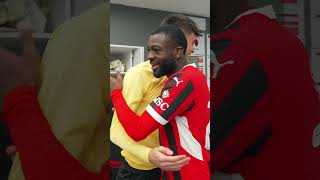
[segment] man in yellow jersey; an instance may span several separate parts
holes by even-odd
[[[117,180],[153,180],[160,179],[160,168],[169,171],[174,171],[179,170],[182,166],[187,164],[188,160],[185,155],[172,156],[173,153],[170,149],[160,146],[159,141],[159,135],[158,130],[155,131],[142,141],[136,142],[129,137],[118,120],[116,113],[113,118],[110,133],[110,137],[111,141],[122,149],[121,154],[125,160],[121,162],[121,165],[118,171]],[[158,78],[154,78],[149,60],[144,62],[131,68],[126,74],[123,81],[123,88],[122,93],[129,107],[139,115],[143,112],[149,103],[161,93],[166,77]],[[194,52],[193,44],[195,43],[196,37],[200,35],[199,30],[194,21],[184,15],[176,14],[171,14],[162,21],[161,25],[169,24],[178,26],[185,33],[188,42],[187,55],[189,55]]]
[[[51,36],[47,46],[43,57],[41,66],[42,70],[42,84],[40,89],[38,98],[42,109],[55,135],[68,151],[77,159],[89,170],[98,172],[109,157],[108,135],[107,118],[106,108],[109,98],[107,62],[109,42],[109,20],[108,3],[103,3],[97,7],[89,10],[77,17],[71,19],[58,28]],[[23,180],[24,176],[21,167],[19,157],[16,157],[10,174],[10,180]],[[37,152],[33,155],[37,157]]]

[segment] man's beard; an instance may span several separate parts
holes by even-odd
[[[176,72],[177,68],[177,63],[176,59],[172,58],[168,60],[163,64],[159,66],[159,70],[158,71],[153,73],[156,78],[159,78],[166,75],[167,76],[168,76]]]

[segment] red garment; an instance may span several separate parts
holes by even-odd
[[[180,154],[184,154],[191,157],[189,164],[185,166],[179,171],[173,173],[171,172],[164,173],[167,178],[176,180],[181,179],[185,180],[204,179],[210,179],[209,166],[208,168],[209,156],[209,151],[205,148],[206,140],[206,136],[208,137],[210,114],[208,105],[209,101],[209,92],[205,76],[197,69],[187,64],[186,67],[169,77],[164,86],[162,93],[159,97],[155,98],[153,102],[147,106],[146,110],[141,116],[137,116],[127,105],[121,93],[121,90],[114,90],[112,96],[112,100],[116,109],[119,120],[128,134],[130,136],[137,141],[141,140],[158,128],[160,132],[160,141],[162,145],[171,149],[175,155]]]
[[[79,161],[72,157],[59,141],[57,139],[52,132],[48,123],[42,112],[37,99],[37,92],[33,87],[27,86],[21,86],[10,91],[4,99],[4,111],[5,121],[8,127],[11,137],[16,145],[17,149],[20,154],[22,168],[25,176],[26,180],[61,180],[65,179],[74,180],[109,180],[109,172],[108,163],[105,164],[100,174],[96,173],[90,172],[79,163]]]
[[[214,35],[211,47],[218,57],[219,63],[234,62],[221,68],[216,79],[212,79],[213,90],[211,96],[214,108],[211,114],[212,120],[212,164],[214,172],[223,171],[234,173],[241,173],[246,180],[270,180],[291,179],[298,180],[302,179],[311,180],[320,180],[319,166],[320,160],[320,150],[312,146],[312,140],[315,136],[314,131],[316,127],[320,122],[320,102],[311,75],[307,52],[302,43],[292,34],[280,26],[277,21],[258,13],[242,16],[224,32]]]

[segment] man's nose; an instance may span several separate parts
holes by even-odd
[[[148,57],[148,60],[153,60],[154,59],[154,55],[150,50],[148,53],[147,59]]]

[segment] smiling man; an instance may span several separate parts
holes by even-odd
[[[157,77],[167,76],[168,78],[160,95],[151,102],[140,116],[136,115],[127,105],[121,93],[121,86],[122,82],[120,74],[116,80],[111,78],[110,85],[112,95],[112,99],[120,121],[129,136],[134,140],[138,141],[143,139],[155,130],[159,128],[161,145],[171,149],[174,155],[183,154],[187,155],[190,159],[189,163],[176,172],[163,171],[161,179],[180,180],[209,179],[209,170],[208,163],[210,158],[208,142],[209,130],[208,132],[210,114],[208,105],[209,101],[209,92],[205,76],[193,66],[188,64],[186,57],[187,41],[183,32],[176,26],[165,25],[158,28],[149,36],[148,48],[149,48],[148,58],[152,67],[153,75]]]
[[[122,149],[121,154],[124,158],[118,171],[117,176],[117,180],[152,180],[160,178],[160,168],[167,171],[173,171],[178,170],[188,162],[188,159],[183,154],[175,156],[172,156],[173,151],[160,145],[159,140],[159,132],[156,130],[141,141],[135,141],[127,135],[117,117],[117,113],[114,114],[110,131],[110,137],[111,141]],[[165,75],[159,78],[155,77],[151,67],[150,61],[146,61],[129,69],[124,78],[122,93],[129,107],[138,114],[141,115],[149,103],[159,96],[166,80]],[[161,25],[177,25],[184,33],[187,40],[187,44],[186,55],[190,55],[194,50],[193,45],[196,39],[196,36],[199,36],[199,30],[195,22],[186,16],[181,14],[171,14],[162,20]]]

